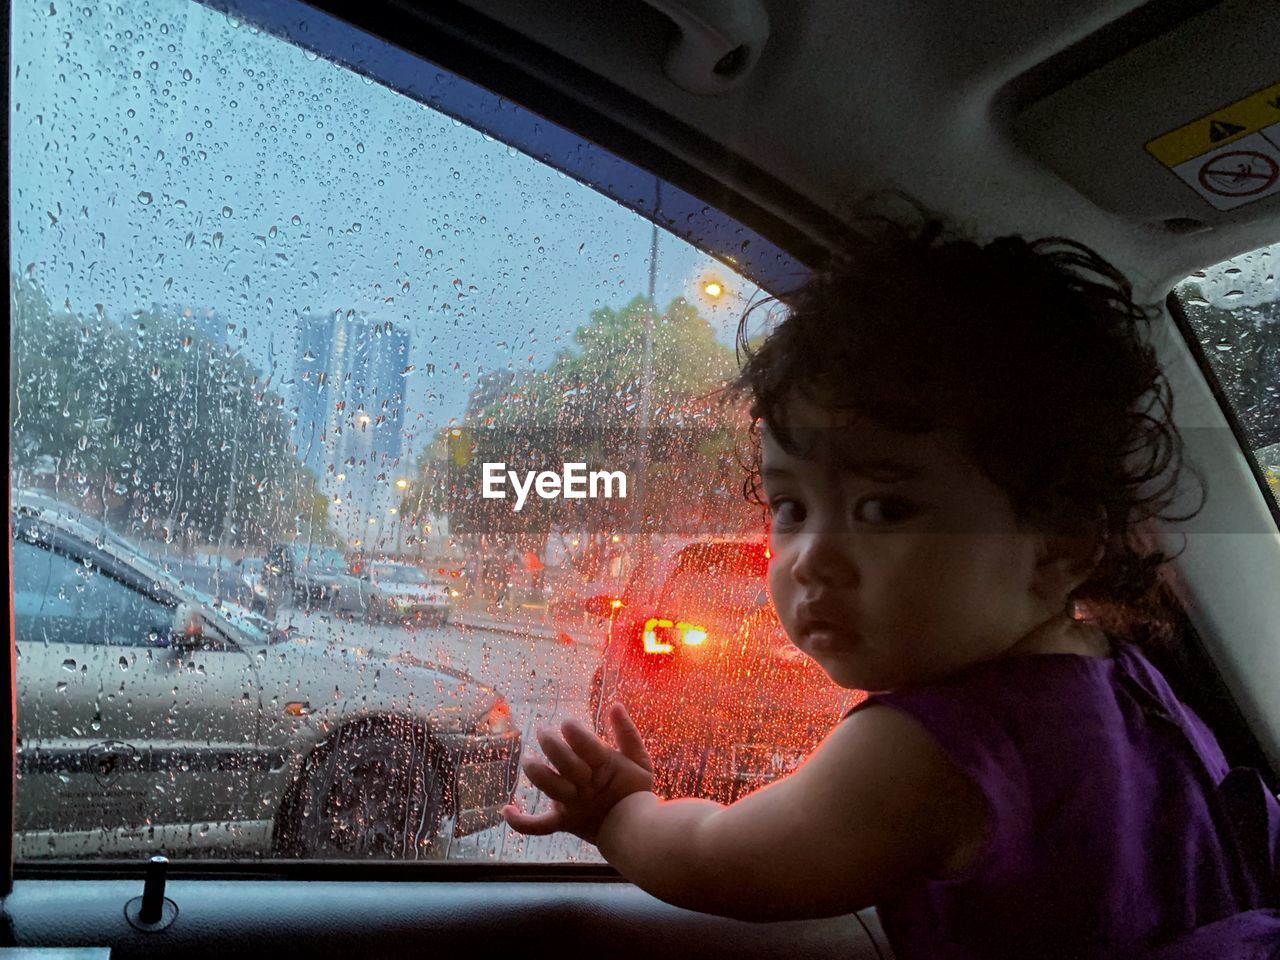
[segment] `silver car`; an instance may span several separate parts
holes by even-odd
[[[369,588],[369,613],[373,618],[406,621],[423,621],[439,625],[447,624],[451,611],[451,593],[449,584],[441,579],[434,579],[418,567],[408,563],[374,562],[369,565],[366,575]]]
[[[84,520],[47,510],[13,510],[14,604],[18,669],[17,849],[21,858],[165,850],[185,854],[416,858],[440,855],[448,839],[497,824],[516,784],[520,739],[505,698],[462,673],[405,656],[387,656],[356,646],[339,647],[271,628],[265,618],[187,588],[114,534],[108,539]]]

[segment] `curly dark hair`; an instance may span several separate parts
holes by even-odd
[[[958,430],[979,469],[1007,494],[1019,518],[1052,529],[1098,529],[1102,558],[1070,597],[1109,628],[1163,620],[1169,598],[1158,590],[1157,568],[1171,558],[1141,531],[1152,519],[1186,519],[1166,514],[1178,494],[1183,442],[1172,421],[1170,388],[1145,335],[1157,311],[1134,303],[1131,285],[1121,272],[1084,244],[1058,236],[1032,240],[1004,235],[984,245],[956,234],[940,219],[908,200],[909,218],[868,211],[854,219],[850,240],[826,266],[793,292],[755,304],[742,316],[736,337],[742,370],[729,387],[730,395],[749,397],[753,442],[743,494],[761,504],[759,423],[762,419],[787,452],[806,456],[781,417],[788,403],[800,397],[827,410],[852,410],[894,431]],[[788,314],[757,346],[748,337],[748,320],[761,305],[781,302]]]

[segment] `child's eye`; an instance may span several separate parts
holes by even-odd
[[[854,517],[860,522],[875,525],[884,525],[902,522],[916,515],[918,509],[915,504],[901,497],[893,496],[868,496],[858,501],[854,508]]]
[[[768,500],[768,506],[772,519],[772,525],[775,529],[793,526],[801,522],[804,518],[804,507],[796,501],[788,498],[776,497]]]

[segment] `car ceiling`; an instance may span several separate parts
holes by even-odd
[[[754,67],[736,87],[711,95],[687,92],[668,79],[662,64],[680,31],[658,8],[730,8],[735,2],[632,0],[587,4],[572,0],[468,0],[467,4],[681,120],[836,215],[865,190],[899,186],[979,232],[1065,233],[1089,241],[1132,273],[1153,294],[1200,266],[1270,242],[1280,233],[1280,197],[1274,196],[1221,215],[1144,151],[1147,141],[1280,80],[1273,51],[1280,47],[1280,5],[1247,0],[1139,3],[1134,0],[1038,0],[1034,3],[854,0],[762,0],[768,19],[768,38]],[[575,94],[624,123],[634,122],[607,92],[578,88]],[[662,145],[687,157],[688,147],[677,134]],[[733,164],[726,161],[720,177],[734,182]],[[750,184],[734,184],[750,197]]]
[[[710,22],[741,17],[750,0],[539,0],[467,0],[460,6],[521,43],[489,43],[487,50],[585,109],[550,116],[591,138],[594,117],[628,129],[675,159],[692,167],[821,243],[858,196],[882,188],[902,188],[977,235],[1067,235],[1089,243],[1131,275],[1139,300],[1162,301],[1174,283],[1200,268],[1280,240],[1280,192],[1225,212],[1217,210],[1146,151],[1146,143],[1280,82],[1280,4],[1249,0],[1153,2],[1130,0],[972,0],[964,5],[936,0],[760,0],[767,15],[768,40],[737,86],[710,94],[684,90],[663,69],[674,44],[695,35],[674,25],[692,11]],[[1274,649],[1280,619],[1280,543],[1274,514],[1221,408],[1171,316],[1165,313],[1153,337],[1179,402],[1174,411],[1192,460],[1213,493],[1202,513],[1176,531],[1182,547],[1173,577],[1208,652],[1276,773],[1280,772],[1280,660]],[[436,17],[441,5],[392,0],[401,9]],[[1264,534],[1223,537],[1224,531]]]

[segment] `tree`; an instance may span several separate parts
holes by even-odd
[[[644,327],[651,306],[639,296],[620,309],[598,308],[573,335],[574,348],[561,351],[546,369],[519,376],[501,372],[485,376],[474,393],[462,423],[442,430],[418,460],[418,476],[404,499],[401,509],[450,513],[451,530],[504,534],[509,540],[536,533],[543,542],[547,531],[555,526],[604,533],[626,529],[633,523],[628,500],[530,500],[518,515],[506,501],[482,499],[479,464],[501,460],[520,470],[557,468],[563,462],[586,462],[589,469],[624,469],[634,490],[634,467],[642,445],[640,413]],[[683,299],[672,302],[653,323],[649,421],[644,469],[647,491],[644,529],[696,532],[738,532],[759,527],[759,516],[745,506],[741,496],[742,473],[736,453],[745,436],[746,413],[723,403],[717,392],[736,369],[733,350],[716,340],[712,326]]]
[[[134,524],[143,535],[232,546],[263,545],[273,539],[292,539],[302,526],[322,540],[337,541],[327,523],[327,503],[316,493],[316,479],[292,454],[282,398],[267,389],[266,380],[235,347],[212,340],[187,321],[144,311],[133,312],[124,325],[110,322],[101,310],[89,321],[51,307],[41,288],[28,278],[12,278],[13,349],[11,355],[13,461],[20,472],[45,457],[59,463],[58,476],[81,502],[100,504],[110,521]]]

